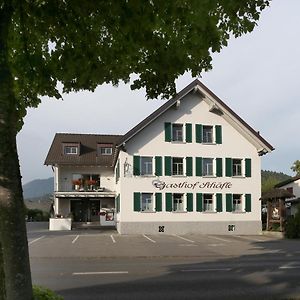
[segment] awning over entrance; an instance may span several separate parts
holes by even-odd
[[[115,198],[116,194],[113,192],[55,192],[54,195],[55,197],[60,198],[106,198],[108,197]]]

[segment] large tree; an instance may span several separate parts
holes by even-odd
[[[31,281],[26,231],[24,218],[21,179],[16,144],[16,134],[21,128],[27,107],[37,107],[43,95],[61,99],[61,93],[85,89],[93,91],[97,86],[107,82],[117,85],[119,81],[130,82],[130,74],[136,74],[135,79],[131,84],[132,89],[146,88],[147,98],[161,97],[166,98],[175,94],[174,80],[186,71],[190,71],[194,77],[212,68],[212,53],[220,51],[227,43],[231,36],[237,37],[253,30],[262,10],[270,3],[266,0],[140,0],[84,0],[0,0],[0,247],[0,298],[28,300],[32,298]],[[62,85],[62,91],[57,87]]]

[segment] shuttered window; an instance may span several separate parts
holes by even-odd
[[[165,141],[167,142],[171,142],[172,132],[172,128],[171,123],[165,123]]]
[[[245,211],[247,212],[251,212],[251,194],[245,194]]]
[[[193,193],[187,193],[187,210],[188,212],[192,212],[193,210]]]
[[[188,123],[186,125],[186,142],[188,143],[192,143],[192,124]]]
[[[141,202],[140,199],[140,192],[134,192],[134,211],[139,211],[141,210],[140,203]]]
[[[155,196],[155,207],[157,212],[163,211],[162,210],[162,194],[160,193],[156,193]]]
[[[162,176],[162,157],[158,156],[156,156],[155,159],[155,175],[158,176]]]
[[[196,157],[196,176],[202,176],[202,157]]]
[[[186,157],[186,176],[193,176],[193,158],[191,157]]]
[[[226,212],[232,212],[232,194],[226,194]]]
[[[203,208],[203,200],[202,193],[197,193],[196,196],[196,208],[197,212],[202,212]]]
[[[216,208],[217,212],[222,212],[222,195],[221,193],[217,193],[216,196]]]

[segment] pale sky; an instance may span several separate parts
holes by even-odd
[[[294,161],[300,158],[300,143],[298,123],[300,119],[299,91],[300,87],[300,0],[273,0],[270,7],[264,10],[258,23],[253,32],[237,39],[231,39],[228,47],[224,49],[213,57],[213,68],[210,72],[202,74],[201,81],[269,142],[276,148],[273,152],[262,157],[262,169],[282,172],[293,175],[290,168]],[[53,176],[51,168],[44,166],[44,161],[56,132],[112,134],[124,134],[158,107],[163,104],[162,100],[146,100],[145,90],[131,91],[129,85],[120,84],[118,88],[107,85],[100,86],[94,93],[88,92],[72,93],[64,96],[64,101],[44,98],[38,109],[28,109],[24,127],[17,137],[19,154],[23,183],[40,178],[47,178]],[[178,92],[194,79],[188,73],[178,79],[176,83]]]

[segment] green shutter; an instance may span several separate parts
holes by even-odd
[[[216,196],[216,208],[217,212],[222,212],[222,195],[221,193],[217,193]]]
[[[162,157],[158,156],[155,156],[155,175],[158,176],[162,176]]]
[[[134,156],[133,159],[133,175],[140,175],[140,156]]]
[[[215,128],[216,144],[222,144],[222,126],[220,125],[216,125]]]
[[[226,194],[226,212],[232,212],[232,194]]]
[[[156,211],[162,211],[162,194],[160,193],[155,193],[155,203]]]
[[[248,158],[246,159],[245,160],[245,176],[247,177],[251,177],[251,160],[252,159]]]
[[[186,125],[186,142],[188,143],[192,143],[192,124],[188,123],[184,125]]]
[[[166,211],[172,211],[172,193],[167,193],[165,194],[166,198]]]
[[[120,193],[115,199],[115,204],[116,212],[119,213],[120,211]]]
[[[172,128],[171,123],[165,123],[165,141],[167,142],[171,142],[172,130]]]
[[[140,209],[140,201],[141,203],[140,198],[140,193],[138,192],[134,192],[134,211],[140,211],[141,207]]]
[[[232,175],[232,159],[230,158],[226,158],[225,165],[226,163],[226,177],[231,177]]]
[[[223,175],[223,169],[222,162],[222,158],[216,158],[216,176],[218,177],[222,177]]]
[[[196,157],[196,176],[202,176],[202,157]]]
[[[245,194],[245,211],[247,212],[251,212],[251,194]]]
[[[203,208],[202,201],[203,200],[202,197],[202,193],[197,193],[196,196],[196,208],[197,212],[202,212]]]
[[[196,143],[202,143],[202,135],[203,129],[201,124],[197,124],[195,125],[196,131]]]
[[[170,156],[166,156],[165,158],[164,156],[165,172],[165,176],[171,176],[172,172],[172,158]]]
[[[192,157],[186,157],[186,176],[193,176],[193,161]]]
[[[188,212],[192,212],[193,210],[193,193],[187,193],[187,210]]]

